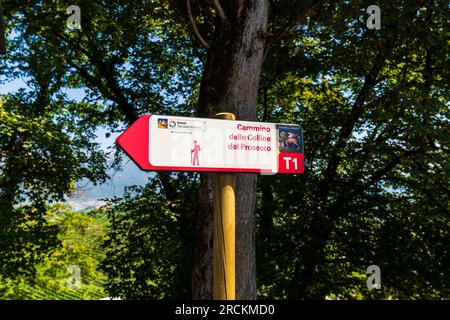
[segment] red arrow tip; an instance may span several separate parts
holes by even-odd
[[[151,167],[148,159],[149,141],[149,120],[152,115],[144,115],[136,121],[125,131],[116,139],[116,142],[131,159],[143,170],[147,170]]]

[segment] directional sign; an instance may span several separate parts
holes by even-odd
[[[302,130],[299,125],[224,120],[218,119],[196,118],[158,115],[144,115],[116,139],[118,144],[142,170],[195,171],[234,172],[249,172],[270,174],[281,173],[288,173],[295,174],[304,172],[303,155],[303,141]]]

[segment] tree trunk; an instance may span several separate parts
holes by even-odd
[[[200,91],[198,115],[202,117],[214,117],[217,112],[230,112],[235,114],[238,120],[256,120],[256,109],[258,88],[264,52],[264,39],[262,35],[266,31],[268,10],[267,5],[267,0],[255,0],[241,1],[221,1],[227,19],[223,20],[218,18],[214,38],[211,44],[202,80]],[[236,299],[256,299],[255,226],[256,182],[256,174],[238,174],[236,184]],[[213,214],[214,190],[212,174],[202,174],[201,183],[197,197],[197,207],[194,216],[194,223],[192,290],[194,299],[212,299]]]

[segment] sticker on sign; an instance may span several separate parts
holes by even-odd
[[[304,172],[302,128],[298,125],[224,120],[220,119],[198,118],[157,115],[144,115],[129,128],[117,138],[117,143],[131,158],[140,168],[144,170],[233,172],[250,172],[266,174],[285,173],[295,174]]]

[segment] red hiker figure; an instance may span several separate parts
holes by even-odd
[[[192,150],[191,151],[191,157],[193,153],[192,161],[192,165],[195,165],[196,162],[198,166],[199,165],[199,161],[198,152],[201,151],[200,145],[197,144],[197,140],[194,140],[194,146]]]

